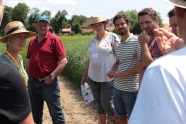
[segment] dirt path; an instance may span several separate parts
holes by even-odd
[[[60,82],[59,82],[61,90],[61,94],[62,108],[65,116],[66,122],[68,124],[98,124],[98,120],[96,112],[95,104],[96,103],[92,102],[86,105],[84,102],[82,97],[81,94],[80,88],[72,83],[73,82],[68,81],[65,77],[62,76],[58,78]],[[44,119],[43,124],[52,124],[51,118],[49,115],[48,109],[47,108],[45,104],[44,110],[43,121]]]

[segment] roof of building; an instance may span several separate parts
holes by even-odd
[[[63,32],[61,33],[66,32],[71,32],[71,28],[63,28],[61,31]]]
[[[112,32],[115,28],[115,27],[112,21],[108,21],[110,22],[106,25],[106,30],[111,31]]]
[[[92,22],[91,19],[92,18],[87,18],[87,20],[83,23],[81,27],[84,28],[90,27],[88,25]]]
[[[82,32],[92,32],[94,30],[92,29],[82,29]]]

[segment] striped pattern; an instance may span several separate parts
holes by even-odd
[[[135,65],[139,56],[140,56],[141,52],[141,48],[138,42],[138,41],[137,37],[132,34],[131,35],[125,42],[120,41],[122,42],[116,47],[116,57],[119,61],[118,71],[124,71],[132,69]],[[139,86],[139,74],[137,74],[135,75],[121,79],[115,79],[114,87],[120,90],[125,91],[134,92],[138,90]]]

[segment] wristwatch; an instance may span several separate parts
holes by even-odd
[[[53,80],[55,78],[53,76],[49,75],[50,79]]]

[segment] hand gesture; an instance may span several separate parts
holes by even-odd
[[[160,29],[154,29],[154,33],[157,38],[158,36],[158,39],[157,44],[160,51],[164,54],[166,54],[179,49],[183,47],[184,43],[183,40],[178,37],[172,33],[162,28],[158,28]]]
[[[109,71],[108,71],[107,75],[109,78],[113,78],[115,73],[115,71],[111,70]]]
[[[142,45],[148,42],[149,41],[149,37],[146,31],[144,29],[142,32],[138,37],[138,41],[140,45]]]
[[[125,78],[125,72],[116,71],[114,75],[114,78],[121,78],[119,79],[124,78]]]

